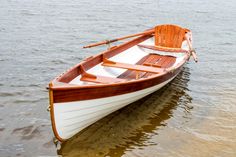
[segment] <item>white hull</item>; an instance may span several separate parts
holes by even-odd
[[[55,128],[54,133],[55,131],[62,140],[65,140],[71,137],[82,130],[100,119],[117,110],[118,110],[123,107],[156,91],[164,86],[172,80],[176,75],[175,76],[164,82],[155,86],[135,92],[132,93],[115,96],[104,98],[89,100],[84,101],[80,101],[61,103],[54,103],[53,108],[54,112]]]

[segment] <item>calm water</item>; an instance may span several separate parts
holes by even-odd
[[[211,0],[141,0],[137,1],[113,0],[91,0],[69,1],[63,0],[59,1],[53,0],[44,1],[38,0],[1,0],[0,5],[0,127],[0,156],[55,156],[59,154],[65,156],[105,156],[144,157],[163,156],[167,157],[178,156],[194,157],[207,156],[236,157],[236,152],[236,26],[236,0],[223,1]],[[69,141],[62,144],[61,149],[57,150],[52,142],[53,136],[48,112],[46,110],[48,103],[48,95],[45,87],[49,81],[62,72],[80,61],[84,58],[102,51],[106,47],[99,47],[87,50],[82,49],[83,45],[94,42],[139,32],[162,23],[173,23],[192,29],[194,37],[194,44],[197,50],[200,61],[197,65],[192,61],[188,63],[178,77],[170,84],[159,91],[112,114],[96,123]]]

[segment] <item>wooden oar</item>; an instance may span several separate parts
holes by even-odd
[[[198,62],[198,58],[197,57],[196,52],[193,48],[191,43],[189,39],[189,37],[186,33],[185,39],[186,38],[188,46],[189,46],[190,52],[195,62]]]
[[[89,48],[97,46],[107,44],[111,44],[109,43],[115,42],[120,40],[124,40],[125,39],[134,37],[138,36],[151,34],[154,33],[154,29],[150,29],[150,30],[143,32],[131,35],[130,35],[123,37],[110,40],[108,40],[92,44],[85,46],[82,47],[85,48]]]

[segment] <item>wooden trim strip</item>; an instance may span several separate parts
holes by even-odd
[[[142,65],[154,67],[161,68],[163,66],[159,65],[150,63],[145,63]]]
[[[173,48],[160,46],[156,46],[144,45],[139,44],[138,46],[144,48],[154,50],[168,52],[174,52],[179,53],[183,52],[187,52],[189,51],[179,48]]]
[[[82,77],[81,78],[85,77],[84,78],[96,79],[98,77],[94,75],[86,72],[83,67],[83,65],[80,65],[79,68],[80,68]]]
[[[55,122],[54,107],[54,99],[53,95],[54,95],[52,88],[51,90],[52,86],[52,83],[49,83],[49,96],[50,110],[50,115],[52,127],[53,132],[56,138],[61,142],[66,141],[60,137],[57,131]]]
[[[80,80],[82,81],[89,82],[100,83],[104,84],[117,83],[126,81],[128,80],[122,79],[109,77],[101,76],[96,75],[96,78],[86,77],[88,76],[82,76]]]

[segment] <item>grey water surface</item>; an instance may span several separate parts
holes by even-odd
[[[0,0],[0,153],[0,157],[15,156],[55,156],[59,155],[66,156],[97,156],[152,157],[157,156],[170,157],[174,156],[199,157],[219,156],[236,157],[236,38],[236,0],[230,0],[225,1],[213,0],[140,0],[136,1],[126,0],[73,0],[69,1],[63,0]],[[84,58],[105,50],[105,46],[84,50],[81,46],[98,41],[109,39],[140,32],[159,24],[172,23],[191,29],[193,33],[194,43],[199,59],[199,63],[195,64],[192,60],[187,64],[177,78],[161,90],[110,115],[101,120],[63,144],[59,150],[55,149],[49,114],[46,110],[48,103],[48,94],[45,88],[52,79],[70,67],[78,63]]]

